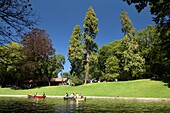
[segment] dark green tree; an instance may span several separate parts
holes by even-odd
[[[41,68],[41,71],[45,78],[46,77],[47,77],[49,82],[49,86],[51,85],[50,80],[51,78],[55,77],[57,78],[59,73],[62,72],[63,68],[64,70],[65,59],[63,55],[58,54],[54,54],[52,55],[46,60],[43,59],[38,62]]]
[[[146,68],[145,76],[150,78],[153,77],[158,79],[165,78],[165,76],[162,76],[166,73],[169,73],[170,66],[169,68],[168,65],[165,65],[170,63],[170,60],[167,60],[165,56],[166,56],[166,53],[162,52],[161,49],[161,44],[160,46],[161,41],[159,37],[160,33],[157,32],[157,28],[158,27],[149,25],[146,29],[142,30],[141,29],[138,33],[139,38],[140,37],[139,45],[141,50],[140,50],[142,55],[145,59],[145,70]]]
[[[122,61],[121,61],[123,64],[122,63],[123,69],[126,73],[125,73],[127,77],[127,79],[135,79],[141,77],[141,76],[144,71],[143,67],[145,62],[144,61],[144,60],[141,55],[139,49],[138,40],[136,35],[136,31],[134,27],[133,28],[132,23],[127,14],[123,9],[122,12],[122,13],[120,17],[122,25],[122,31],[124,34],[124,36],[122,40],[122,45],[124,46],[124,50],[122,56]]]
[[[170,9],[170,1],[168,0],[122,0],[128,3],[129,5],[134,4],[139,13],[140,12],[146,7],[149,7],[150,9],[150,11],[153,16],[153,20],[156,24],[158,28],[158,30],[157,30],[160,35],[159,36],[160,41],[161,39],[161,43],[158,44],[162,47],[160,49],[162,53],[160,53],[165,55],[161,56],[165,58],[162,58],[167,60],[164,60],[164,67],[170,67],[170,63],[169,65],[170,59]],[[168,70],[170,70],[169,68],[165,73],[166,73],[167,76],[170,72]]]
[[[96,52],[97,52],[98,46],[96,42],[93,40],[96,38],[98,31],[98,20],[94,11],[92,7],[90,6],[86,14],[86,16],[84,20],[84,22],[83,29],[84,27],[83,37],[85,49],[85,54],[84,52],[85,56],[85,84],[87,83],[89,74],[89,59],[90,55],[93,51]]]
[[[77,76],[77,78],[81,77],[81,79],[82,79],[81,75],[82,76],[84,70],[83,61],[83,46],[82,42],[81,29],[79,25],[76,25],[74,28],[73,32],[70,38],[70,46],[68,48],[68,58],[70,62],[71,65],[71,69],[70,74],[73,76]]]
[[[121,61],[122,53],[123,50],[121,49],[123,48],[121,42],[121,40],[118,40],[114,41],[101,47],[98,52],[98,60],[99,68],[101,72],[100,76],[97,77],[100,77],[100,80],[112,80],[117,77],[119,77],[121,68],[120,61]],[[120,68],[117,68],[118,67]]]

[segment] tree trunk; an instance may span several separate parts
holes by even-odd
[[[49,79],[48,84],[49,82],[49,87],[51,85],[50,78],[47,79]]]
[[[89,50],[87,50],[86,62],[85,73],[85,83],[83,84],[86,84],[88,80],[89,68]]]

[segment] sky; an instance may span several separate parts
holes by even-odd
[[[154,25],[154,22],[152,20],[152,16],[150,13],[148,8],[146,8],[140,13],[138,13],[133,5],[131,6],[127,5],[126,3],[121,0],[30,0],[33,10],[35,13],[38,18],[39,16],[39,21],[37,25],[35,27],[45,30],[49,36],[49,37],[52,41],[53,45],[53,48],[57,51],[54,53],[64,55],[66,60],[66,64],[65,64],[63,72],[68,72],[70,69],[70,63],[69,63],[67,54],[68,52],[69,40],[74,28],[77,24],[81,26],[82,32],[83,30],[83,25],[85,16],[87,11],[90,6],[92,6],[96,14],[99,21],[98,24],[99,31],[95,41],[98,44],[99,48],[106,44],[107,44],[115,40],[119,40],[123,37],[123,33],[121,31],[121,25],[120,18],[121,10],[124,9],[128,14],[128,15],[132,22],[134,27],[138,30],[145,29],[148,24]]]

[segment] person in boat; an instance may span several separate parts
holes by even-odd
[[[36,92],[34,95],[34,97],[37,96],[38,93]]]
[[[83,94],[81,92],[80,97],[83,98]]]
[[[79,96],[77,92],[76,94],[76,98],[80,97]]]
[[[66,93],[65,97],[69,97],[68,93]]]
[[[46,98],[45,92],[43,92],[43,96],[45,96]]]
[[[72,98],[74,98],[74,93],[73,93],[69,96]]]

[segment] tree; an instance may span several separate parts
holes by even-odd
[[[86,14],[86,16],[84,20],[84,24],[83,26],[84,30],[83,35],[84,40],[85,52],[85,84],[86,84],[88,79],[89,73],[89,58],[90,54],[94,51],[95,52],[97,52],[98,46],[94,41],[95,37],[96,38],[98,31],[98,20],[94,11],[92,7],[90,6]]]
[[[48,78],[49,82],[49,87],[50,85],[50,79],[54,77],[58,77],[58,74],[64,69],[65,59],[63,55],[58,54],[54,54],[52,55],[46,60],[43,59],[39,61],[39,66],[40,64],[42,74],[46,77]]]
[[[8,43],[12,41],[17,41],[17,38],[23,34],[26,30],[31,29],[36,22],[33,17],[34,15],[32,11],[32,8],[30,3],[29,0],[1,0],[0,3],[0,19],[1,23],[0,30],[0,45],[2,45]]]
[[[98,54],[94,52],[92,52],[89,57],[89,78],[95,80],[100,80],[102,75],[102,71],[98,69],[101,69],[99,67]]]
[[[82,73],[84,69],[83,68],[83,47],[82,42],[81,29],[79,25],[76,25],[74,28],[73,32],[70,38],[70,46],[68,48],[68,60],[69,60],[71,65],[71,69],[70,74],[76,76],[80,76]]]
[[[61,76],[62,78],[66,78],[70,79],[70,75],[71,77],[70,72],[63,72]]]
[[[161,51],[161,47],[160,45],[161,41],[159,37],[160,33],[157,32],[157,27],[155,26],[148,25],[146,29],[138,31],[138,36],[140,37],[139,46],[142,55],[145,59],[145,67],[146,71],[145,76],[148,77],[156,77],[160,79],[160,78],[164,78],[163,74],[169,73],[170,66],[169,68],[168,65],[164,65],[170,63],[170,60],[168,61],[165,56],[167,54]]]
[[[23,74],[20,74],[21,66],[24,62],[26,58],[27,57],[23,55],[21,51],[23,47],[22,46],[22,45],[15,42],[13,42],[7,45],[3,46],[0,47],[0,72],[1,78],[0,83],[9,84],[18,84],[22,82],[22,80],[24,80],[25,76],[24,78]]]
[[[135,28],[132,25],[132,23],[127,14],[123,9],[122,12],[122,13],[120,17],[122,25],[122,31],[124,34],[124,36],[122,40],[122,45],[124,45],[124,50],[122,56],[122,61],[121,61],[123,64],[123,69],[126,73],[127,77],[127,79],[132,79],[140,77],[144,71],[143,67],[144,65],[144,60],[140,54],[139,48],[138,41],[136,34]]]
[[[117,72],[115,73],[119,72],[120,74],[121,67],[120,62],[122,55],[122,50],[123,52],[122,47],[121,40],[116,40],[112,42],[110,42],[110,43],[103,46],[99,49],[98,54],[98,60],[99,70],[101,71],[101,75],[99,76],[101,80],[108,80],[108,78],[110,78],[114,79],[116,77],[114,73]],[[113,66],[118,66],[119,68],[115,71],[111,71],[115,68],[109,68]]]
[[[134,4],[135,4],[135,6],[139,13],[140,12],[146,7],[149,6],[151,14],[154,15],[153,20],[157,25],[158,29],[159,30],[157,30],[160,35],[159,36],[159,37],[161,41],[162,42],[158,44],[162,47],[160,48],[162,53],[160,54],[166,54],[163,56],[165,60],[164,61],[164,67],[170,67],[170,63],[169,65],[170,59],[169,61],[170,57],[170,9],[169,11],[170,1],[168,0],[122,0],[128,3],[129,5]],[[168,71],[166,75],[168,75],[169,72]]]
[[[27,61],[23,66],[23,68],[27,70],[29,73],[29,75],[32,75],[32,78],[36,78],[41,75],[42,75],[41,72],[40,65],[37,63],[41,60],[43,60],[47,61],[49,56],[53,54],[55,50],[52,47],[52,43],[50,39],[49,38],[49,37],[44,30],[41,30],[37,28],[34,29],[30,32],[28,34],[24,34],[24,36],[22,38],[22,43],[24,46],[23,51],[24,55],[28,56],[27,57]]]
[[[151,0],[140,0],[142,1],[138,0],[122,0],[128,3],[128,5],[135,4],[135,6],[138,11],[139,12],[140,12],[146,7],[149,5],[150,10],[151,14],[157,16],[155,17],[154,18],[155,23],[156,23],[163,27],[165,25],[169,25],[170,23],[169,19],[170,15],[169,4],[170,6],[170,1],[168,0],[153,0],[155,1]]]
[[[116,56],[112,56],[108,58],[105,63],[106,69],[105,67],[106,75],[104,76],[106,80],[110,81],[111,79],[111,81],[115,79],[115,78],[119,76],[120,72],[119,71],[119,60]]]
[[[122,25],[122,32],[123,32],[125,37],[130,38],[131,38],[131,35],[134,36],[136,32],[136,29],[132,26],[132,22],[129,18],[126,12],[122,9],[122,14],[121,12],[120,18]]]

